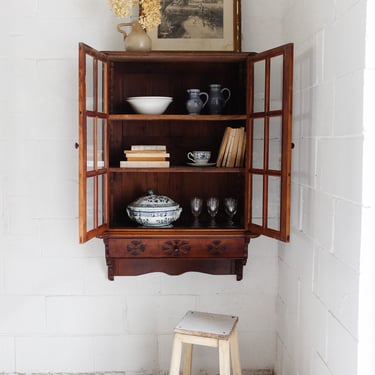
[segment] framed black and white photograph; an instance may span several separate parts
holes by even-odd
[[[241,36],[240,17],[240,0],[161,0],[161,24],[156,28],[148,32],[152,40],[152,50],[187,51],[240,51],[240,40]]]

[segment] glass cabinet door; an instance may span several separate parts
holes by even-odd
[[[248,228],[252,233],[265,235],[284,241],[289,241],[290,225],[290,190],[291,156],[292,97],[293,75],[293,44],[288,44],[258,54],[250,58],[248,67],[249,81],[249,98],[248,107],[249,151],[246,166],[249,174],[248,179],[248,203],[247,208]]]
[[[101,234],[107,228],[108,218],[107,192],[108,186],[107,135],[107,127],[108,115],[106,94],[108,67],[106,56],[82,43],[79,46],[79,217],[80,239],[81,243]]]

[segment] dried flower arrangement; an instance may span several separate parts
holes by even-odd
[[[120,18],[125,18],[133,15],[133,8],[138,5],[140,9],[139,14],[139,22],[144,29],[148,30],[153,28],[159,25],[161,21],[160,4],[160,0],[108,0],[114,14]]]

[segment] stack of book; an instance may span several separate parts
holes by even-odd
[[[120,168],[162,168],[169,167],[170,163],[168,159],[170,155],[167,151],[165,145],[132,145],[130,150],[124,150],[124,152],[126,159],[125,161],[120,161]]]
[[[236,128],[226,127],[219,151],[217,160],[216,165],[218,167],[242,167],[244,163],[246,140],[245,127]]]

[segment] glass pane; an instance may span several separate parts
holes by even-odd
[[[280,230],[280,210],[281,188],[281,178],[276,176],[270,176],[268,180],[268,220],[267,227],[276,230]]]
[[[262,118],[258,119],[254,119],[253,126],[253,139],[252,166],[253,168],[262,169],[264,168],[264,120],[265,119]]]
[[[252,177],[252,210],[251,215],[252,219],[251,222],[258,225],[262,226],[263,208],[263,176],[261,175],[255,175],[255,173]]]
[[[105,120],[103,119],[98,119],[97,132],[97,168],[103,168],[104,166],[104,144],[105,140],[104,138],[105,124]]]
[[[254,102],[253,104],[254,108],[254,112],[264,112],[265,110],[264,106],[265,96],[265,61],[259,61],[254,64]]]
[[[105,199],[104,201],[105,188],[104,190],[105,184],[104,185],[105,176],[103,175],[99,175],[98,178],[98,226],[103,225],[105,220],[104,215],[104,205]]]
[[[87,146],[87,170],[93,170],[94,168],[94,119],[89,117],[87,117],[87,140],[86,138]]]
[[[86,213],[87,221],[86,225],[87,231],[92,230],[94,227],[94,206],[95,208],[94,201],[95,197],[94,192],[94,177],[89,177],[91,178],[87,178],[87,182],[86,201]]]
[[[97,97],[98,102],[98,111],[100,112],[104,112],[104,64],[102,61],[98,61],[98,94],[97,92],[98,98]]]
[[[282,109],[282,100],[283,78],[283,56],[278,56],[271,59],[270,64],[270,110],[278,110]]]
[[[94,108],[94,84],[93,80],[94,76],[93,70],[94,64],[94,60],[92,56],[86,55],[86,109],[92,111]]]
[[[282,133],[282,117],[271,117],[269,120],[269,169],[281,171],[281,165]]]

